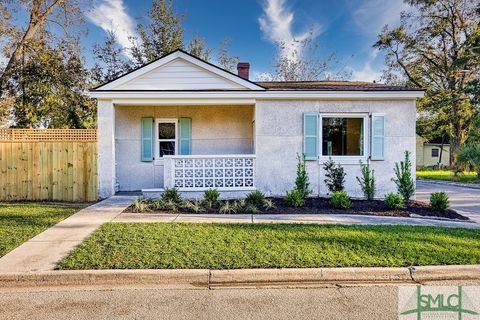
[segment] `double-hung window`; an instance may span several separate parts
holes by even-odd
[[[178,134],[178,121],[175,119],[156,119],[156,159],[161,159],[167,155],[173,155],[177,154],[178,146],[178,140],[177,142]]]
[[[320,130],[321,140],[320,138],[321,157],[325,159],[331,157],[341,159],[350,159],[352,160],[366,158],[367,150],[366,129],[368,116],[363,114],[355,115],[331,115],[325,114],[321,115]]]

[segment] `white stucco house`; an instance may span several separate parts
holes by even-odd
[[[119,191],[142,191],[146,194],[160,193],[165,187],[176,187],[187,195],[215,187],[225,196],[257,189],[270,196],[282,196],[293,187],[296,174],[297,154],[305,153],[313,195],[327,195],[322,164],[330,158],[342,164],[346,170],[346,190],[352,197],[363,195],[355,177],[360,175],[359,161],[371,161],[377,181],[378,197],[396,189],[392,181],[394,163],[403,159],[404,150],[410,150],[415,161],[415,135],[416,99],[423,96],[423,90],[363,82],[339,82],[325,81],[303,82],[253,82],[248,79],[249,63],[238,63],[238,75],[192,56],[182,50],[178,50],[94,89],[89,94],[98,101],[98,152],[99,196],[105,198]]]

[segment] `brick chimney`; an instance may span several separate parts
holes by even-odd
[[[239,76],[247,80],[249,80],[249,73],[250,65],[249,63],[241,62],[237,64],[238,77]]]

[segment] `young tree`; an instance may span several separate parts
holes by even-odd
[[[471,95],[467,94],[466,90],[469,83],[479,76],[480,60],[470,49],[472,38],[478,33],[479,23],[479,16],[477,12],[478,0],[447,0],[439,1],[417,0],[405,0],[414,10],[402,13],[401,26],[391,29],[385,26],[374,46],[387,54],[385,60],[387,68],[383,78],[389,82],[401,83],[427,89],[426,97],[419,102],[418,109],[421,116],[428,119],[430,124],[443,124],[451,138],[452,152],[456,153],[460,145],[466,140],[472,117],[479,112],[478,105],[472,103]]]

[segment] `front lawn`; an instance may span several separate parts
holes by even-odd
[[[457,182],[468,183],[480,183],[480,178],[479,180],[476,172],[466,172],[460,173],[455,176],[454,172],[449,170],[421,170],[416,172],[416,176],[419,178],[426,179],[437,180]]]
[[[21,244],[50,227],[81,209],[82,205],[69,205],[40,203],[0,203],[0,258],[4,255]]]
[[[194,224],[130,223],[106,223],[57,265],[57,269],[177,269],[198,268],[221,269],[252,268],[279,268],[352,267],[380,266],[395,267],[414,265],[474,264],[480,263],[480,232],[473,230],[430,227],[388,226],[349,226],[327,225],[277,224]]]

